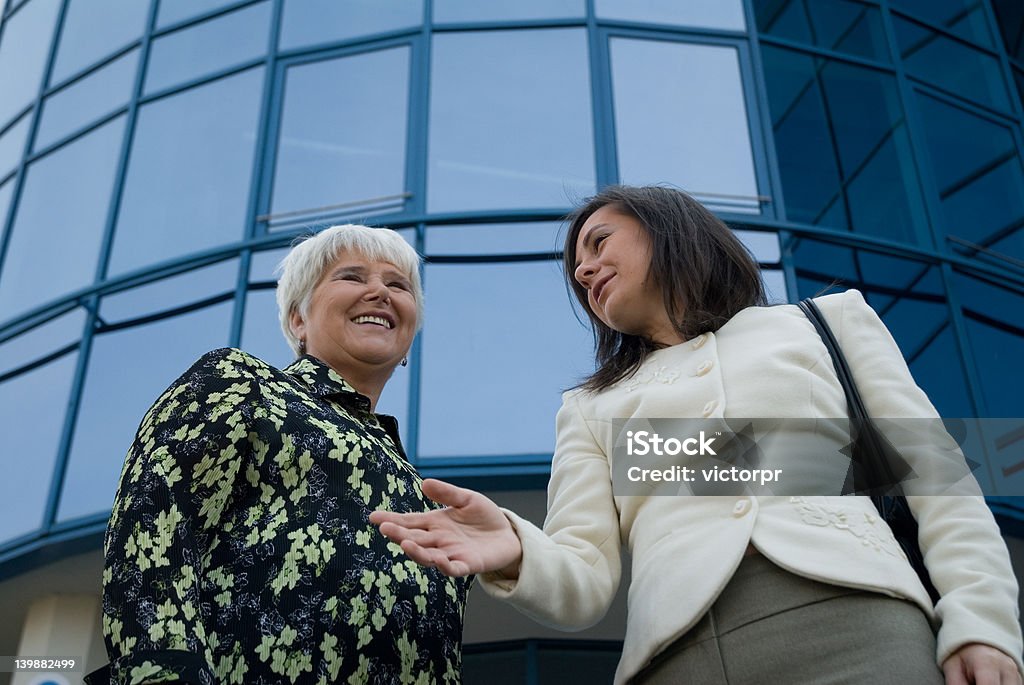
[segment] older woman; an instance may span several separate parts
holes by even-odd
[[[462,619],[467,583],[418,566],[375,532],[367,517],[376,508],[419,513],[434,506],[421,493],[419,476],[405,459],[394,417],[373,413],[379,396],[396,366],[404,361],[422,317],[418,254],[395,232],[358,226],[334,226],[297,245],[282,262],[278,293],[282,330],[299,359],[282,372],[235,348],[216,350],[203,356],[159,398],[144,418],[127,457],[107,532],[102,623],[111,664],[88,677],[88,683],[459,683]]]

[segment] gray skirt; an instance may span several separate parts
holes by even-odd
[[[916,604],[878,594],[816,582],[785,571],[757,553],[745,558],[721,595],[697,625],[663,651],[630,682],[640,685],[756,685],[775,684],[798,685],[944,685],[944,678],[936,663],[935,637],[925,614]]]

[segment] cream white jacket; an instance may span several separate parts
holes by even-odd
[[[777,565],[808,578],[915,601],[938,626],[938,663],[967,642],[987,643],[1013,656],[1021,669],[1022,642],[1017,609],[1017,586],[1006,549],[993,518],[981,497],[908,497],[920,527],[920,540],[933,581],[943,596],[935,608],[889,531],[867,497],[613,497],[610,473],[611,419],[689,417],[846,417],[846,401],[828,353],[810,322],[795,305],[744,309],[716,332],[652,353],[635,375],[600,393],[567,392],[557,418],[557,440],[548,492],[548,513],[543,531],[512,512],[506,512],[523,544],[521,576],[513,582],[482,575],[481,587],[543,624],[569,630],[586,628],[604,616],[620,582],[620,548],[624,543],[633,557],[625,642],[615,681],[622,684],[701,618],[731,578],[749,543]],[[839,339],[871,417],[936,417],[936,410],[914,382],[893,338],[859,292],[852,290],[816,300]],[[912,450],[903,456],[915,467]]]

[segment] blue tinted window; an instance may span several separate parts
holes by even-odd
[[[82,334],[85,321],[85,311],[79,308],[32,329],[0,344],[0,375],[42,358],[80,339]]]
[[[1021,313],[1024,309],[1024,295],[1001,285],[989,283],[958,273],[955,282],[963,312],[972,354],[980,381],[987,409],[986,416],[1011,418],[1022,416],[1020,379],[1024,377],[1024,329],[1021,325]]]
[[[1024,222],[1024,173],[1011,130],[1006,127],[925,95],[918,95],[917,101],[924,127],[925,140],[942,210],[944,233],[1019,258],[1024,258],[1024,236],[1019,229]],[[973,257],[976,253],[967,246],[947,242],[948,248]]]
[[[228,302],[177,317],[97,336],[93,343],[58,515],[60,521],[110,510],[124,459],[142,417],[159,395],[202,354],[227,343],[233,303]]]
[[[594,191],[594,158],[586,36],[582,30],[552,29],[445,34],[435,35],[432,58],[428,184],[428,207],[433,212],[539,206],[560,207]]]
[[[69,393],[77,361],[77,353],[73,353],[0,384],[0,435],[4,436],[4,475],[0,482],[0,501],[4,501],[4,516],[0,517],[0,540],[5,540],[39,529],[43,522],[44,510],[52,481],[57,451],[62,434]]]
[[[687,190],[713,209],[749,213],[761,213],[737,48],[730,47],[623,39],[611,39],[612,79],[615,109],[615,130],[620,179],[624,183],[638,185],[669,183]],[[650,74],[658,73],[658,87],[651,87]]]
[[[768,95],[787,216],[791,220],[849,230],[904,241],[922,240],[927,231],[920,191],[916,183],[917,174],[894,77],[876,71],[767,46],[763,50]]]
[[[59,84],[67,77],[111,54],[128,44],[140,38],[144,30],[150,4],[148,0],[69,0],[50,84]]]
[[[693,26],[744,31],[746,27],[742,0],[689,0],[685,3],[674,0],[595,0],[595,8],[598,18]]]
[[[990,47],[992,43],[984,10],[984,3],[974,0],[892,0],[891,5],[898,10],[905,11],[918,18],[940,27],[962,38]]]
[[[561,252],[563,237],[560,233],[560,225],[555,223],[514,223],[509,224],[456,225],[446,226],[434,226],[427,229],[425,246],[427,255],[462,255],[487,254],[544,253]]]
[[[434,22],[446,22],[493,21],[508,20],[550,19],[581,17],[585,15],[585,0],[523,0],[513,3],[503,3],[481,2],[477,0],[434,0],[433,6]]]
[[[879,8],[848,0],[785,0],[778,2],[767,0],[755,0],[754,5],[758,28],[762,33],[831,50],[888,62],[889,54]]]
[[[410,51],[406,46],[289,68],[286,75],[285,100],[278,144],[271,213],[290,213],[285,222],[306,221],[313,216],[362,216],[376,212],[400,210],[404,204],[402,198],[393,198],[405,191],[405,161]],[[317,209],[336,205],[347,205],[341,209]]]
[[[275,290],[252,290],[247,295],[240,347],[247,352],[278,368],[283,368],[296,359],[285,338],[279,322]]]
[[[250,260],[249,282],[253,283],[269,281],[276,282],[277,277],[274,273],[281,261],[287,254],[291,248],[282,248],[253,253]]]
[[[99,311],[101,319],[108,324],[168,310],[183,306],[214,296],[235,291],[238,275],[238,261],[233,259],[210,266],[197,269],[104,297]]]
[[[109,270],[110,274],[119,274],[144,265],[242,239],[245,229],[245,213],[249,192],[264,70],[256,69],[147,104],[140,109]]]
[[[897,42],[904,63],[910,74],[960,96],[996,108],[1005,110],[1009,109],[1008,95],[999,64],[995,58],[915,24],[898,18],[894,18]]]
[[[4,234],[4,225],[6,222],[9,209],[11,196],[15,182],[13,178],[0,185],[0,239]],[[0,312],[0,321],[4,320],[4,315]]]
[[[136,49],[70,86],[48,97],[44,102],[41,120],[34,145],[35,149],[39,150],[67,135],[86,124],[125,105],[131,97],[140,52]]]
[[[420,25],[423,18],[423,0],[389,0],[385,3],[375,0],[348,0],[341,2],[334,0],[285,0],[279,41],[281,49],[286,49],[341,40]]]
[[[151,93],[263,56],[267,48],[271,3],[263,2],[161,37],[153,41],[145,83],[145,93]]]
[[[800,298],[814,296],[833,285],[832,292],[853,288],[859,289],[892,333],[915,379],[941,414],[948,417],[973,416],[974,411],[953,329],[939,268],[910,260],[800,238],[793,241],[793,254]]]
[[[23,156],[27,136],[32,118],[31,113],[23,116],[0,136],[0,178],[2,178],[17,167]],[[0,223],[4,219],[0,217]]]
[[[12,15],[5,20],[0,41],[0,94],[0,129],[19,111],[35,99],[39,93],[52,39],[57,13],[60,3],[56,0],[34,0],[23,5]]]
[[[94,280],[124,128],[124,117],[120,117],[102,127],[35,162],[29,167],[0,279],[0,322],[63,294],[91,284]],[[54,202],[54,188],[60,188],[60,202]]]
[[[213,11],[233,3],[237,0],[162,0],[159,4],[157,16],[157,27],[162,28],[181,21],[187,20],[204,13]]]
[[[553,421],[560,404],[560,393],[592,369],[592,337],[572,311],[558,261],[505,264],[427,265],[425,276],[427,313],[422,334],[423,360],[419,429],[420,457],[550,454],[553,448]]]
[[[1024,62],[1024,5],[1017,0],[993,0],[993,5],[998,26],[1006,51],[1011,58]]]

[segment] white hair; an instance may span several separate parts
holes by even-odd
[[[423,318],[423,295],[419,269],[421,256],[394,230],[349,224],[332,226],[313,235],[300,238],[274,271],[279,277],[276,294],[282,331],[294,353],[299,355],[299,340],[292,330],[290,323],[291,314],[296,310],[306,319],[312,294],[327,270],[342,254],[353,253],[370,260],[386,262],[395,266],[408,278],[417,307],[417,328],[421,325]]]

